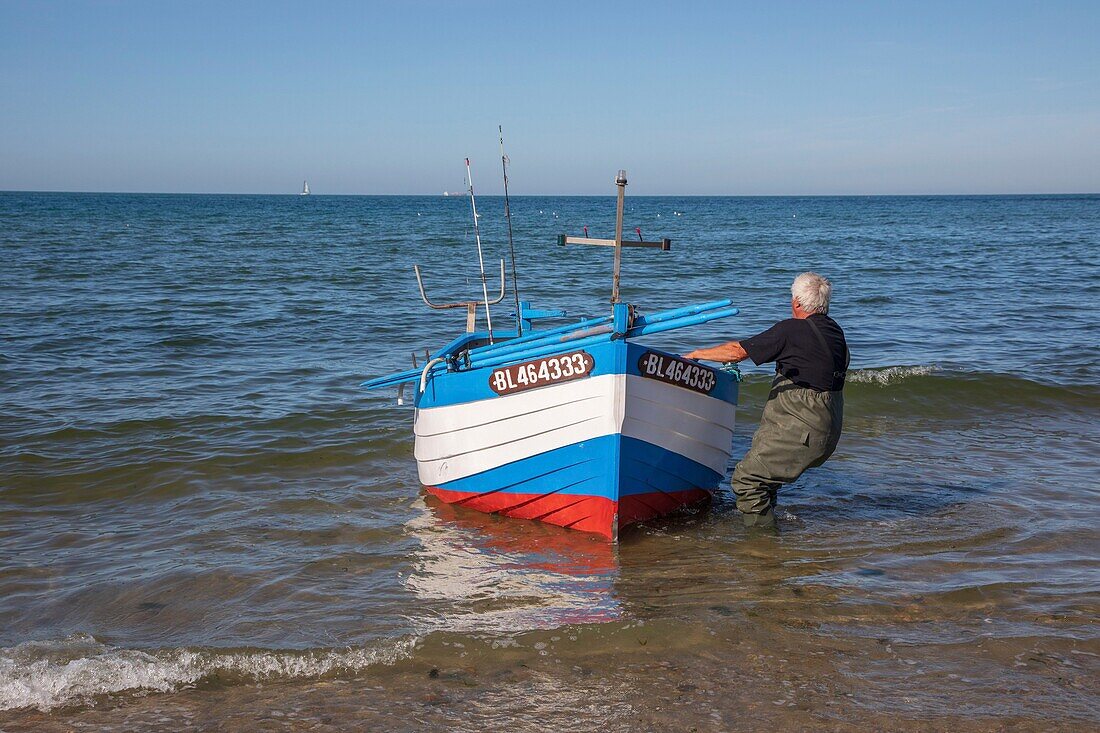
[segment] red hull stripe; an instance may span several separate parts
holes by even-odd
[[[628,495],[617,502],[598,496],[580,496],[573,494],[535,494],[492,492],[481,494],[448,490],[435,487],[426,487],[427,491],[446,502],[489,513],[496,513],[515,518],[530,519],[579,530],[598,533],[610,539],[615,536],[616,511],[619,528],[671,512],[681,507],[701,502],[711,497],[709,492],[701,489]]]
[[[692,489],[670,492],[654,492],[642,494],[632,494],[621,497],[619,503],[619,528],[638,522],[643,521],[670,513],[682,507],[696,504],[709,500],[711,496],[710,492],[696,488]]]

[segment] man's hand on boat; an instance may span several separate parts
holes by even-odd
[[[719,345],[695,350],[684,354],[684,358],[705,361],[710,361],[726,363],[741,361],[749,357],[739,341],[731,341]]]

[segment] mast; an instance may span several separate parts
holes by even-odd
[[[561,234],[558,238],[558,245],[578,244],[583,245],[609,246],[614,248],[614,264],[612,286],[611,303],[615,305],[621,303],[620,292],[620,272],[623,247],[657,248],[666,251],[670,251],[671,239],[665,238],[655,241],[644,241],[639,227],[635,229],[638,235],[638,241],[624,240],[622,235],[623,223],[625,188],[627,184],[626,170],[619,170],[616,176],[617,196],[615,235],[614,239],[590,238],[588,234],[588,228],[584,227],[585,237],[577,237]]]
[[[617,195],[616,224],[615,233],[613,283],[611,303],[616,304],[620,302],[619,288],[620,284],[620,273],[622,242],[622,233],[625,189],[627,183],[627,179],[625,170],[620,169],[616,177]]]

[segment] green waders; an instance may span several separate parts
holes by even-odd
[[[779,485],[794,482],[808,468],[820,466],[833,454],[841,434],[843,418],[843,395],[842,391],[820,392],[798,386],[784,376],[777,374],[749,450],[736,467],[731,482],[738,509],[743,512],[746,526],[775,527],[774,509]]]

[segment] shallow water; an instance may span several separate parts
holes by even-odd
[[[1100,726],[1100,562],[1098,331],[1089,304],[1099,293],[1100,197],[628,199],[628,228],[674,239],[672,252],[626,251],[624,294],[647,311],[729,296],[744,310],[739,317],[653,341],[680,350],[760,330],[785,315],[787,286],[796,272],[816,268],[836,283],[833,314],[848,332],[856,371],[846,391],[846,432],[835,458],[781,493],[783,532],[776,538],[745,533],[725,488],[709,511],[640,526],[615,548],[585,534],[455,509],[420,494],[412,454],[410,408],[356,386],[362,379],[409,366],[411,352],[450,340],[462,316],[430,312],[419,303],[410,264],[420,262],[436,298],[467,298],[479,290],[467,202],[439,198],[166,196],[0,193],[0,656],[0,726],[3,730],[144,729],[575,729],[839,729],[1079,730]],[[560,231],[607,236],[614,216],[611,198],[521,198],[513,201],[523,295],[542,307],[567,307],[572,318],[603,312],[610,283],[608,251],[556,247]],[[748,445],[766,394],[767,369],[750,368],[735,435],[735,461]],[[491,258],[504,254],[500,199],[478,200]]]

